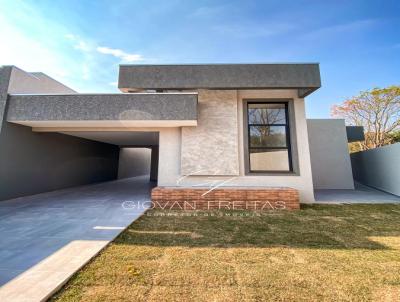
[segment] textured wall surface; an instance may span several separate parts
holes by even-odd
[[[144,175],[150,175],[151,161],[151,148],[120,148],[119,159],[118,177],[119,179],[132,177]]]
[[[348,147],[347,142],[346,129],[344,120],[338,119],[307,119],[309,137],[310,153],[314,187],[316,189],[354,189],[354,184]]]
[[[238,153],[237,92],[230,90],[200,90],[198,97],[198,127],[182,127],[182,134],[181,174],[185,175],[193,174],[202,175],[239,175],[239,170]]]
[[[9,109],[7,117],[7,121],[46,121],[59,120],[63,121],[78,120],[178,120],[197,120],[197,94],[158,94],[75,94],[65,95],[11,95],[9,98]]]
[[[394,144],[374,149],[351,154],[351,158],[353,170],[354,178],[358,181],[364,184],[390,193],[395,195],[400,196],[400,143]]]
[[[319,64],[202,64],[198,65],[121,65],[119,73],[119,82],[118,87],[122,89],[132,88],[143,89],[197,89],[202,88],[225,89],[290,88],[317,88],[321,86],[319,68]]]

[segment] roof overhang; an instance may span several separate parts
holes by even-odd
[[[298,89],[298,93],[299,97],[305,97],[317,89],[321,86],[319,64],[314,63],[294,64],[215,64],[193,65],[120,65],[118,86],[121,91],[126,92],[149,90],[186,90],[209,89]]]
[[[7,121],[36,128],[90,128],[116,128],[139,127],[166,127],[197,126],[197,94],[191,93],[166,93],[146,94],[76,94],[44,95],[10,95],[7,116]]]

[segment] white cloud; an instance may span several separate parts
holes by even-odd
[[[132,53],[128,53],[120,49],[111,48],[106,46],[96,46],[95,43],[91,43],[83,39],[76,35],[70,33],[70,34],[65,35],[65,39],[72,41],[74,49],[89,53],[96,50],[96,52],[101,54],[110,55],[114,57],[122,60],[122,62],[133,62],[142,61],[143,59],[142,55]]]
[[[116,49],[108,47],[95,45],[96,43],[87,39],[84,39],[75,34],[69,33],[65,35],[66,39],[72,42],[73,48],[81,52],[82,56],[82,64],[80,72],[81,79],[85,81],[91,80],[95,73],[92,69],[97,67],[99,60],[98,55],[101,54],[106,55],[110,55],[116,58],[120,59],[121,62],[135,62],[143,60],[142,56],[138,54],[134,54],[128,53],[120,49]],[[112,86],[116,87],[118,85],[113,83],[114,84],[108,83]]]
[[[111,55],[122,60],[122,61],[129,62],[133,62],[142,61],[143,59],[142,55],[138,54],[136,54],[128,53],[120,49],[116,49],[102,46],[100,46],[96,48],[97,52],[108,55]]]
[[[117,87],[118,83],[116,82],[110,82],[109,85],[115,87]]]

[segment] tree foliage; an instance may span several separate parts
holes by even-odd
[[[395,133],[400,130],[400,86],[391,86],[383,89],[377,88],[362,92],[357,96],[343,102],[342,104],[333,106],[331,112],[331,116],[338,118],[344,118],[347,124],[357,126],[363,126],[365,134],[365,142],[359,142],[356,149],[363,150],[371,149],[395,142],[396,138]]]

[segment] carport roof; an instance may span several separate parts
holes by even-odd
[[[118,86],[121,91],[126,92],[137,91],[149,89],[162,90],[225,89],[298,89],[299,97],[304,97],[319,88],[321,84],[319,67],[319,63],[284,63],[280,64],[200,64],[178,65],[120,65]]]
[[[197,126],[197,93],[145,93],[143,94],[45,94],[40,95],[18,94],[9,95],[9,104],[6,121],[33,127],[162,127]]]

